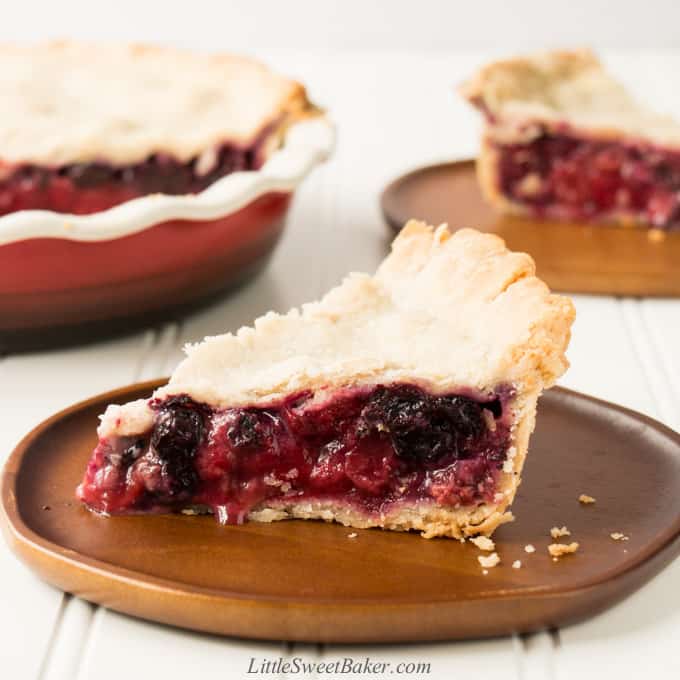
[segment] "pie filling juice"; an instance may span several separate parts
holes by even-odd
[[[180,195],[198,193],[222,177],[237,171],[257,170],[263,163],[262,147],[264,136],[248,148],[224,144],[211,155],[208,163],[204,163],[205,156],[182,162],[166,154],[154,154],[143,162],[124,166],[111,165],[104,162],[80,163],[54,168],[25,164],[7,172],[0,182],[0,215],[22,210],[50,210],[61,213],[90,214],[105,210],[130,200],[152,194]]]
[[[265,406],[213,409],[182,394],[150,403],[156,413],[152,430],[139,437],[115,437],[101,440],[88,466],[77,496],[96,512],[109,513],[176,511],[193,506],[212,511],[220,523],[243,523],[249,512],[263,505],[274,507],[303,501],[341,503],[367,515],[384,513],[401,502],[428,502],[447,507],[468,506],[493,500],[510,443],[510,389],[500,389],[490,397],[478,398],[462,394],[434,395],[410,383],[343,388],[317,399],[308,391]]]
[[[576,220],[598,218],[604,219],[613,214],[630,216],[632,221],[639,220],[660,228],[680,228],[680,151],[669,151],[642,144],[626,144],[584,139],[566,134],[550,134],[546,133],[527,143],[494,146],[498,154],[500,192],[511,200],[528,207],[537,215],[551,218]]]

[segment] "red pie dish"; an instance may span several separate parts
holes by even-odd
[[[12,77],[0,84],[6,114],[0,124],[0,349],[19,349],[82,338],[160,320],[169,314],[190,309],[261,268],[281,234],[293,192],[306,175],[332,151],[333,126],[308,99],[303,85],[278,75],[256,61],[230,55],[206,55],[148,46],[99,46],[70,43],[55,43],[31,48],[0,47],[0,64]]]

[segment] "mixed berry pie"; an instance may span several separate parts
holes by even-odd
[[[584,50],[555,52],[497,62],[486,66],[462,87],[463,95],[486,116],[486,128],[478,163],[478,174],[483,191],[492,204],[504,212],[561,220],[638,224],[664,229],[678,228],[680,224],[680,123],[666,116],[647,110],[633,100],[621,84],[609,76],[593,53]]]
[[[0,48],[0,96],[3,112],[0,124],[0,215],[24,209],[44,209],[73,214],[90,214],[147,194],[183,194],[199,192],[218,179],[234,171],[256,169],[281,142],[285,129],[294,121],[315,112],[300,84],[276,74],[255,60],[225,54],[211,55],[143,45],[107,46],[62,42],[30,47],[7,46]]]
[[[444,226],[435,229],[414,221],[404,227],[375,276],[353,274],[319,301],[281,315],[269,313],[236,333],[213,337],[187,349],[188,355],[167,383],[148,399],[108,407],[100,422],[98,443],[76,495],[97,513],[212,512],[221,524],[300,518],[336,521],[348,526],[420,531],[425,537],[487,534],[512,517],[508,510],[516,491],[535,419],[537,398],[566,370],[565,352],[575,311],[569,299],[552,294],[534,274],[534,261],[526,254],[509,252],[500,238],[467,229],[451,234]]]

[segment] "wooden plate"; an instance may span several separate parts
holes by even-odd
[[[257,638],[333,642],[381,642],[456,639],[534,630],[573,622],[605,609],[642,585],[680,552],[680,436],[645,416],[568,390],[555,389],[543,397],[524,482],[514,508],[518,521],[500,528],[494,537],[502,563],[483,576],[475,546],[447,539],[425,540],[416,535],[367,530],[350,539],[350,528],[302,521],[222,528],[210,517],[169,516],[100,518],[84,510],[72,495],[96,440],[97,416],[109,401],[120,402],[146,395],[159,383],[144,383],[93,398],[52,417],[29,434],[9,458],[2,481],[2,519],[6,537],[17,554],[44,579],[62,589],[115,610],[156,621],[209,632]],[[580,552],[553,563],[547,552],[549,528],[565,523],[581,546]],[[597,504],[583,507],[577,500],[581,492],[596,496]],[[629,541],[612,541],[611,532],[624,532]],[[529,542],[537,548],[533,555],[523,551]],[[522,569],[509,566],[520,558]]]
[[[398,231],[409,218],[418,218],[433,224],[448,223],[452,228],[471,227],[499,234],[511,249],[530,253],[536,261],[539,275],[555,290],[585,293],[643,296],[680,296],[680,232],[668,233],[660,243],[650,240],[648,230],[642,229],[550,222],[497,215],[485,202],[479,190],[475,174],[475,161],[467,160],[422,168],[397,179],[386,188],[382,196],[382,208],[388,224]]]

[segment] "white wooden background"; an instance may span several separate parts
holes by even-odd
[[[136,381],[168,374],[181,356],[181,345],[207,335],[235,329],[270,308],[281,311],[317,296],[351,270],[372,270],[386,252],[387,237],[378,208],[378,193],[386,181],[402,171],[427,162],[471,155],[476,148],[479,121],[452,92],[452,86],[493,54],[488,52],[452,54],[278,52],[266,55],[279,68],[306,81],[314,98],[329,108],[338,125],[339,143],[334,159],[310,177],[296,197],[286,233],[267,271],[237,294],[199,314],[122,339],[60,351],[0,357],[0,456],[5,457],[25,432],[58,409],[102,391]],[[673,564],[640,591],[606,613],[584,623],[557,631],[478,642],[355,648],[253,643],[190,633],[128,618],[66,596],[39,581],[0,546],[0,678],[11,680],[113,680],[211,678],[218,680],[246,677],[250,656],[336,657],[351,654],[398,661],[419,660],[431,662],[431,678],[579,679],[601,678],[680,677],[680,560]],[[578,316],[569,353],[573,365],[562,384],[633,407],[680,430],[680,301],[576,296]],[[607,52],[611,66],[642,94],[651,97],[660,108],[680,114],[680,95],[676,88],[680,51],[624,52]]]

